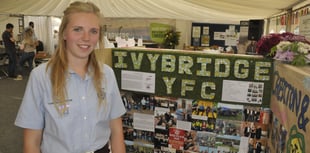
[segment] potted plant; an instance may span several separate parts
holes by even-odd
[[[179,44],[180,32],[178,32],[174,30],[169,30],[165,33],[164,38],[162,45],[163,48],[171,49],[175,49],[175,46]]]

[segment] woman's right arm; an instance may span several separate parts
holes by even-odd
[[[26,153],[41,153],[40,148],[42,137],[42,130],[25,129],[24,130],[24,147],[23,152]]]
[[[19,48],[20,50],[24,50],[25,46],[23,43],[21,44],[20,44]]]

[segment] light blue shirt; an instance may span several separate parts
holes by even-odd
[[[50,79],[50,71],[46,72],[46,62],[33,69],[30,75],[22,103],[16,118],[15,125],[23,128],[34,129],[43,129],[43,137],[41,147],[42,153],[84,153],[88,151],[94,151],[100,149],[108,142],[111,132],[109,125],[109,121],[122,116],[126,111],[121,99],[119,91],[113,70],[109,66],[105,65],[103,67],[106,81],[103,81],[102,86],[105,90],[106,106],[104,103],[99,109],[97,94],[93,85],[91,74],[88,73],[84,80],[71,70],[70,69],[67,81],[68,98],[66,102],[69,108],[63,117],[59,115],[52,100],[51,84]]]

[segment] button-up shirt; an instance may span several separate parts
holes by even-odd
[[[78,74],[69,69],[66,88],[67,90],[67,98],[65,102],[68,109],[65,111],[63,117],[59,114],[52,99],[52,88],[50,78],[50,71],[46,71],[46,62],[33,69],[31,72],[26,89],[15,123],[15,125],[23,128],[43,130],[43,137],[41,147],[42,153],[84,153],[88,151],[94,151],[100,149],[108,142],[111,132],[109,125],[109,121],[122,116],[126,111],[122,102],[113,70],[109,66],[105,65],[103,67],[106,81],[102,81],[102,90],[105,94],[105,99],[106,103],[99,106],[98,102],[97,93],[93,84],[93,79],[89,72],[83,80]]]

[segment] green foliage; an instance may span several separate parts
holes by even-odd
[[[295,55],[295,57],[291,64],[297,66],[302,66],[306,65],[306,61],[304,55],[300,54],[296,54],[298,55]]]
[[[274,46],[270,49],[270,53],[267,54],[267,57],[274,57],[277,51],[277,48],[278,47]]]
[[[179,44],[180,32],[179,32],[172,30],[168,30],[165,34],[164,40],[162,44],[162,47],[165,48],[170,49],[174,49],[176,45],[178,45]]]
[[[298,53],[299,45],[298,47],[298,42],[293,42],[290,46],[286,46],[291,48],[291,51]],[[289,49],[288,47],[287,50]]]

